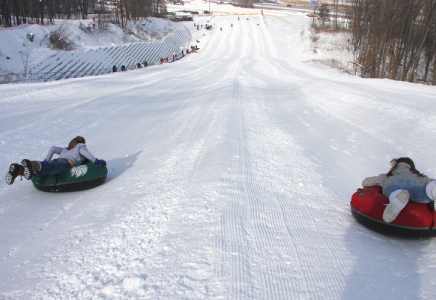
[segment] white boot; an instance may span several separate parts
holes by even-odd
[[[434,201],[436,197],[436,181],[431,181],[431,182],[427,184],[426,188],[426,192],[429,198],[433,200]],[[435,211],[436,209],[436,201],[435,203]]]
[[[401,211],[407,204],[409,200],[410,196],[409,192],[406,190],[402,190],[398,189],[400,190],[396,190],[390,194],[389,199],[390,202],[386,207],[383,213],[383,220],[388,223],[390,223],[394,221],[397,217]]]

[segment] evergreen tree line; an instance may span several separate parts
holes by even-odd
[[[86,19],[89,13],[94,13],[95,9],[98,5],[100,12],[102,7],[110,8],[116,20],[120,22],[124,25],[126,20],[135,20],[139,18],[166,14],[166,7],[163,0],[119,0],[111,1],[112,4],[106,4],[102,1],[97,4],[92,0],[0,0],[0,10],[1,22],[3,26],[8,27],[27,23],[31,20],[43,24],[45,19],[48,22],[53,23],[55,18],[62,19],[81,18]]]
[[[436,85],[436,76],[435,72],[436,66],[436,0],[350,0],[351,6],[351,29],[353,36],[352,41],[355,52],[358,53],[357,61],[362,68],[362,77],[377,78],[386,78],[404,81],[414,82],[418,81]]]

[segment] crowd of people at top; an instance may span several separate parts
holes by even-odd
[[[175,61],[182,58],[187,54],[197,51],[200,49],[197,44],[185,50],[182,50],[180,54],[172,53],[174,54],[170,57],[161,57],[159,60],[159,64],[167,63]],[[129,68],[124,65],[120,66],[120,71],[127,71],[128,69],[132,70],[135,69],[144,68],[148,66],[148,62],[144,61],[143,63],[137,63],[136,65]],[[114,73],[119,71],[117,66],[113,64],[112,71]],[[198,39],[197,42],[201,42]]]

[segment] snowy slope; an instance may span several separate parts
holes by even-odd
[[[29,182],[17,180],[11,187],[0,181],[0,299],[436,299],[436,243],[434,239],[408,240],[384,236],[368,230],[353,219],[349,209],[350,197],[364,177],[386,172],[391,158],[408,155],[414,158],[418,169],[435,178],[434,142],[436,138],[436,91],[434,87],[384,80],[368,80],[342,74],[335,70],[303,63],[309,57],[301,40],[301,31],[307,19],[299,15],[269,12],[264,23],[260,15],[240,18],[236,15],[216,16],[212,21],[216,28],[200,51],[174,63],[121,73],[38,84],[0,85],[0,168],[5,173],[10,163],[26,157],[42,160],[51,145],[65,145],[77,134],[85,136],[90,152],[108,161],[109,177],[102,186],[83,192],[56,194],[38,192]]]
[[[129,22],[124,31],[114,24],[108,23],[98,26],[98,15],[95,23],[92,19],[84,20],[56,20],[55,25],[45,26],[27,24],[11,28],[0,28],[0,82],[16,81],[25,82],[39,82],[78,77],[111,73],[113,64],[121,69],[122,64],[129,68],[135,67],[138,62],[143,64],[146,60],[148,65],[155,64],[159,61],[160,57],[166,58],[185,50],[190,39],[190,34],[186,27],[179,23],[172,22],[166,19],[150,18]],[[49,35],[56,31],[65,41],[73,51],[60,51],[52,48],[49,42]],[[25,78],[12,76],[11,73],[21,75],[25,73]],[[27,35],[33,35],[33,39],[29,39]]]

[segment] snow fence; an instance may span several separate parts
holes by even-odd
[[[135,67],[138,63],[143,64],[146,62],[150,65],[159,63],[161,58],[172,60],[173,55],[180,57],[182,50],[187,48],[191,35],[188,29],[183,27],[166,36],[162,41],[154,42],[140,42],[119,46],[108,46],[85,51],[81,51],[59,52],[45,59],[31,69],[23,81],[28,82],[50,81],[63,79],[106,74],[111,72],[114,64],[120,72],[122,66],[129,68]]]

